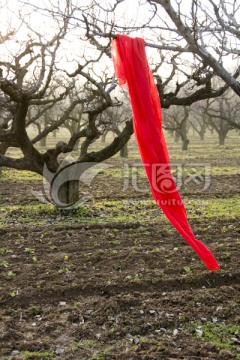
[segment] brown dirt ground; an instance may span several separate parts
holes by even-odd
[[[221,271],[209,272],[195,254],[169,225],[158,223],[141,223],[75,224],[62,225],[52,222],[49,226],[13,224],[0,228],[0,248],[5,249],[0,256],[1,291],[0,296],[0,359],[75,359],[83,360],[180,359],[188,360],[207,359],[237,359],[240,347],[240,332],[231,333],[231,345],[226,349],[205,336],[198,336],[207,324],[220,330],[224,327],[237,326],[240,321],[240,307],[239,218],[231,219],[223,235],[219,230],[227,224],[225,219],[215,218],[207,232],[206,242],[221,264]],[[190,183],[181,193],[209,198],[235,195],[240,193],[239,175],[213,176],[210,188],[203,194]],[[7,205],[37,203],[30,190],[41,188],[41,182],[25,182],[23,187],[21,181],[4,183],[0,183],[1,203]],[[91,190],[96,199],[150,198],[150,194],[141,194],[130,188],[123,193],[121,179],[105,177],[106,189],[101,178],[94,183]],[[203,239],[206,234],[202,229],[209,225],[209,219],[200,218],[193,223],[193,228]],[[141,185],[147,184],[143,177]],[[11,278],[10,271],[17,275]]]

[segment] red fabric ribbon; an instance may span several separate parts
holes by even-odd
[[[167,217],[172,224],[205,263],[209,270],[218,270],[219,266],[215,258],[208,248],[195,238],[187,220],[187,214],[184,206],[173,179],[171,172],[169,156],[162,128],[162,122],[161,107],[158,93],[153,76],[149,67],[145,51],[145,41],[141,38],[131,38],[125,35],[117,35],[117,38],[112,41],[112,56],[116,75],[120,86],[128,90],[133,113],[134,125],[134,131],[142,161],[151,187],[152,195]]]

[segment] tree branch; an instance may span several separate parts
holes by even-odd
[[[195,54],[196,54],[212,68],[218,76],[220,76],[234,91],[240,97],[240,84],[235,78],[235,77],[228,72],[221,63],[220,63],[208,52],[206,48],[199,44],[194,37],[190,28],[182,22],[180,15],[175,11],[170,2],[170,0],[146,0],[150,3],[156,3],[162,6],[165,10],[175,25],[182,37],[184,38],[188,45],[190,50]]]
[[[113,156],[118,152],[121,150],[121,149],[127,142],[130,138],[133,133],[133,125],[132,121],[127,121],[125,127],[122,131],[120,135],[115,138],[110,145],[99,151],[89,153],[79,159],[81,162],[100,162],[105,160]]]

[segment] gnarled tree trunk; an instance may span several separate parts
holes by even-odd
[[[0,144],[0,154],[3,155],[5,154],[8,148],[8,144],[7,143],[4,143]],[[0,166],[0,176],[4,175],[2,173],[2,169]]]

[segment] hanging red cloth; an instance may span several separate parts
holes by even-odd
[[[131,38],[125,35],[117,35],[117,38],[112,41],[112,56],[116,75],[120,86],[128,90],[133,113],[134,127],[134,131],[142,161],[148,178],[153,196],[158,204],[172,224],[205,263],[209,270],[218,270],[219,266],[215,258],[208,248],[195,238],[193,233],[188,223],[186,211],[176,187],[171,173],[169,156],[162,128],[162,122],[161,107],[157,90],[152,73],[149,67],[145,51],[145,41],[141,38]]]

